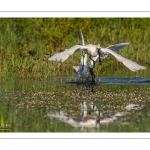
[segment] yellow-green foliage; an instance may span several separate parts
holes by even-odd
[[[97,44],[99,43],[102,47],[106,47],[113,44],[124,42],[129,42],[129,46],[123,50],[119,52],[124,56],[143,64],[150,64],[150,53],[149,49],[150,45],[150,29],[149,31],[150,23],[150,18],[0,18],[0,72],[1,77],[3,77],[10,74],[10,73],[21,77],[40,78],[46,77],[48,75],[68,74],[73,73],[72,65],[79,65],[80,57],[73,56],[67,60],[64,64],[55,63],[47,61],[48,56],[49,57],[58,51],[63,50],[72,46],[76,44],[80,44],[79,31],[79,27],[81,28],[85,39],[86,44]],[[104,66],[100,68],[105,70]],[[108,60],[108,64],[112,64]],[[74,57],[78,58],[76,61]]]

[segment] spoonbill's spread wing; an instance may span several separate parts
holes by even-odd
[[[119,50],[127,46],[129,43],[120,43],[118,44],[112,45],[106,48],[114,51],[115,51]],[[104,58],[105,58],[110,54],[106,52]]]
[[[128,68],[132,71],[135,72],[139,70],[147,69],[145,67],[140,65],[135,62],[133,62],[133,61],[123,57],[115,52],[109,49],[103,48],[101,48],[101,51],[105,53],[105,52],[109,53],[114,56],[117,60],[121,62]]]
[[[110,49],[114,51],[121,49],[127,46],[129,43],[121,43],[113,45],[112,45],[106,48],[109,49]]]
[[[47,59],[50,60],[56,60],[62,62],[64,62],[69,56],[78,51],[82,48],[82,45],[76,45],[74,46],[73,46],[69,49],[67,49],[62,52],[57,53],[52,56],[49,58]]]

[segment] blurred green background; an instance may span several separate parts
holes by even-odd
[[[71,75],[75,73],[71,66],[75,65],[79,65],[80,61],[79,53],[72,56],[64,63],[52,62],[48,61],[48,57],[59,51],[63,51],[65,49],[77,44],[80,44],[79,31],[79,27],[81,28],[85,39],[86,44],[99,44],[103,47],[107,47],[116,43],[129,42],[129,46],[118,52],[123,56],[135,61],[141,65],[150,65],[150,49],[149,51],[150,43],[150,29],[149,31],[150,23],[150,18],[0,18],[0,73],[1,79],[10,76],[15,76],[24,78],[41,79],[48,77],[46,76],[61,75]],[[113,58],[109,57],[107,61],[100,67],[96,70],[96,74],[102,73],[106,67],[110,66],[115,63],[116,65],[120,65],[120,69],[125,67],[120,63],[116,63],[117,61]]]

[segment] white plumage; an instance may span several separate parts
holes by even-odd
[[[118,61],[122,62],[126,67],[130,69],[130,70],[135,72],[136,71],[146,69],[145,67],[140,65],[135,62],[133,62],[133,61],[123,57],[123,56],[120,55],[113,51],[118,50],[120,46],[121,48],[126,46],[128,44],[126,43],[120,43],[122,44],[113,45],[107,48],[100,48],[100,52],[104,55],[104,58],[108,56],[110,54],[115,57]],[[88,54],[94,57],[98,56],[98,52],[97,47],[99,46],[91,44],[89,45],[85,45],[85,46],[80,45],[76,45],[72,47],[71,48],[66,50],[63,52],[57,53],[48,59],[51,60],[55,60],[63,62],[71,55],[75,52],[79,51],[80,50],[84,51],[86,55],[87,54]],[[111,50],[112,49],[114,50]]]
[[[105,53],[108,53],[114,56],[117,60],[121,62],[128,68],[132,71],[135,72],[139,70],[147,69],[145,67],[140,65],[135,62],[133,62],[133,61],[126,58],[124,58],[124,57],[109,49],[103,48],[101,48],[101,51]]]
[[[82,51],[83,55],[81,58],[81,62],[80,67],[75,66],[73,67],[78,73],[82,71],[82,69],[79,69],[83,67],[84,68],[83,73],[88,70],[88,67],[92,67],[91,68],[93,67],[92,63],[94,63],[91,61],[87,63],[87,54],[93,57],[92,59],[95,61],[98,59],[100,55],[104,57],[105,58],[109,55],[110,55],[114,56],[117,60],[121,62],[128,68],[132,71],[137,72],[135,71],[146,69],[145,67],[138,64],[129,59],[125,58],[124,57],[120,55],[115,52],[116,51],[123,48],[129,44],[127,43],[121,43],[113,45],[110,46],[106,48],[102,48],[98,45],[91,44],[87,45],[85,45],[84,38],[81,29],[80,30],[80,36],[82,45],[75,45],[70,48],[65,50],[62,52],[57,53],[47,59],[51,61],[53,60],[53,61],[57,60],[56,61],[64,62],[69,56],[74,54],[75,52]],[[86,73],[85,75],[86,77],[88,73]]]

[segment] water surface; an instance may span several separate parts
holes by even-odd
[[[144,75],[139,77],[122,77],[121,74],[118,78],[114,73],[114,77],[107,76],[97,77],[100,83],[97,87],[88,87],[84,85],[76,85],[76,77],[72,76],[66,76],[48,77],[46,81],[25,80],[17,78],[14,78],[10,80],[1,82],[0,89],[1,89],[0,96],[0,111],[1,109],[0,122],[1,126],[0,131],[3,132],[149,132],[150,130],[150,78]]]

